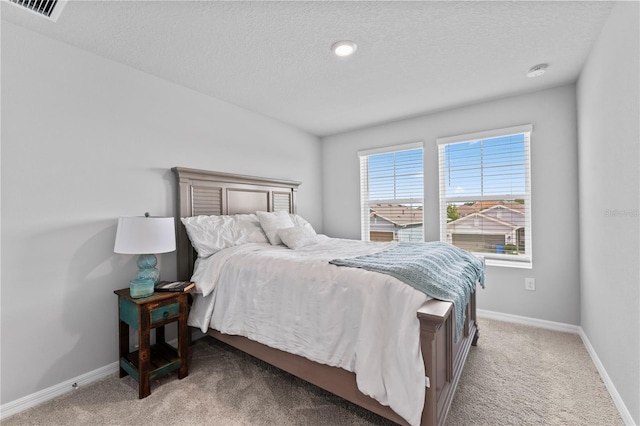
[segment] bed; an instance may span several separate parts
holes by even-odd
[[[476,345],[479,335],[476,319],[476,292],[472,292],[464,309],[465,317],[458,339],[454,338],[456,327],[452,303],[433,299],[426,300],[411,316],[417,320],[419,339],[417,343],[424,366],[424,395],[424,402],[419,420],[411,423],[419,423],[423,425],[444,425],[470,347]],[[271,179],[177,167],[173,168],[178,184],[178,218],[186,218],[204,215],[237,215],[259,211],[296,213],[296,198],[299,182],[280,179]],[[274,348],[242,336],[223,333],[210,327],[206,333],[217,339],[362,407],[399,424],[410,424],[407,420],[389,407],[366,395],[358,389],[356,374],[348,370],[313,361],[305,357]],[[178,280],[188,280],[192,277],[197,256],[184,226],[177,219],[177,260]]]

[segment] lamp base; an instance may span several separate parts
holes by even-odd
[[[153,254],[141,254],[138,258],[137,263],[139,270],[136,279],[152,279],[155,284],[159,279],[159,271],[155,267],[157,264],[157,257]]]
[[[133,298],[141,298],[148,297],[154,294],[154,287],[155,283],[153,279],[140,279],[138,278],[130,281],[130,296]]]

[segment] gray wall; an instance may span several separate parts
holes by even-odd
[[[585,65],[577,86],[579,139],[581,290],[581,324],[585,332],[636,424],[640,424],[640,301],[639,297],[640,277],[639,269],[640,257],[639,197],[640,109],[639,5],[636,1],[616,4]]]
[[[531,140],[532,184],[532,229],[533,269],[521,269],[489,266],[487,272],[487,288],[478,292],[478,307],[482,309],[578,325],[579,321],[578,187],[575,85],[557,88],[498,100],[378,126],[325,138],[322,143],[324,227],[326,233],[335,237],[360,238],[359,173],[357,151],[372,148],[424,140],[425,190],[425,237],[427,241],[439,239],[439,199],[437,138],[531,123],[533,127]],[[524,277],[536,278],[536,292],[524,291]]]
[[[299,212],[321,231],[320,139],[272,120],[200,94],[3,22],[2,29],[2,184],[1,391],[1,402],[6,403],[117,361],[117,304],[114,289],[126,287],[137,269],[134,257],[112,253],[117,219],[121,215],[142,215],[146,210],[155,215],[174,215],[176,188],[170,167],[179,166],[300,180]],[[161,269],[164,279],[175,279],[175,253],[160,255]]]

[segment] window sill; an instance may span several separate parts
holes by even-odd
[[[492,266],[512,268],[527,269],[532,269],[532,262],[530,261],[526,262],[495,259],[491,259],[485,258],[485,264],[488,266]]]

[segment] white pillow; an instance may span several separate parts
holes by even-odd
[[[222,249],[242,244],[251,243],[268,243],[267,238],[255,214],[240,214],[236,215],[220,215],[206,216],[204,215],[184,218],[180,218],[185,227],[190,240],[199,257],[207,257]]]
[[[259,211],[256,214],[263,229],[269,241],[273,245],[278,245],[282,244],[282,241],[278,234],[278,230],[282,228],[289,228],[295,226],[288,212],[284,211],[269,212]]]
[[[289,248],[295,250],[302,247],[315,243],[316,239],[316,233],[312,230],[305,227],[294,226],[289,228],[283,228],[278,231],[279,236],[285,245]]]
[[[310,223],[307,221],[301,216],[297,214],[290,214],[290,216],[293,222],[295,227],[301,227],[305,228],[309,230],[314,234],[316,234],[316,232]]]

